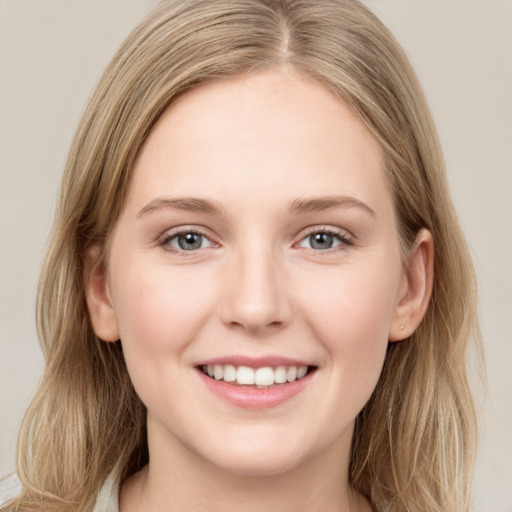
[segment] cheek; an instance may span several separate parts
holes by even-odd
[[[319,326],[325,326],[326,330],[335,338],[350,342],[345,336],[350,333],[350,338],[356,337],[362,340],[376,338],[387,337],[388,331],[395,306],[397,293],[398,277],[396,270],[387,271],[387,275],[382,275],[379,271],[361,267],[335,271],[321,275],[319,272],[311,282],[304,296],[303,305],[316,317],[320,320]],[[374,336],[367,337],[369,333],[374,333]]]
[[[171,382],[177,370],[188,361],[183,356],[186,349],[198,336],[208,318],[208,306],[216,302],[211,298],[211,287],[205,287],[197,273],[191,278],[190,272],[159,265],[139,265],[135,263],[118,269],[117,274],[112,276],[112,289],[116,291],[113,299],[124,356],[132,381],[137,391],[146,403],[149,395],[162,386],[162,382]]]
[[[118,279],[113,280],[113,287],[116,291],[113,300],[122,340],[126,342],[135,342],[146,350],[157,351],[171,347],[178,349],[185,343],[188,336],[201,325],[201,318],[210,291],[201,284],[198,276],[190,276],[190,273],[173,271],[169,268],[153,265],[151,269],[144,268],[148,265],[132,265],[118,273]]]
[[[348,272],[339,271],[316,279],[302,302],[302,307],[310,328],[315,331],[315,336],[324,346],[328,354],[332,368],[338,379],[343,381],[343,386],[362,390],[365,394],[371,393],[380,375],[388,344],[388,336],[395,305],[399,274],[392,265],[385,274],[377,268],[351,268]]]
[[[190,403],[194,396],[188,396],[189,390],[181,388],[178,377],[188,361],[184,356],[186,349],[198,336],[208,318],[208,304],[216,303],[211,298],[211,287],[205,287],[197,273],[192,278],[189,272],[163,265],[140,264],[136,261],[122,263],[112,276],[113,301],[125,360],[131,380],[138,395],[149,410],[156,411],[165,410],[172,416],[178,403]],[[179,393],[170,395],[162,390],[179,389]]]

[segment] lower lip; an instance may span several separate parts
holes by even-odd
[[[310,383],[315,372],[310,372],[304,377],[293,382],[275,385],[267,388],[257,388],[246,386],[240,386],[213,379],[206,375],[199,369],[197,369],[198,374],[208,389],[218,396],[234,405],[238,407],[249,409],[265,409],[275,407],[289,400],[304,390],[306,386]]]

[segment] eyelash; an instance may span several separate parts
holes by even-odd
[[[337,229],[324,227],[313,227],[306,231],[295,247],[313,235],[322,234],[331,236],[340,242],[337,246],[325,249],[305,248],[317,254],[331,254],[338,251],[346,249],[348,247],[355,245],[354,239],[349,235],[347,236],[346,232]],[[207,239],[213,247],[218,246],[204,231],[195,227],[191,228],[184,227],[166,234],[158,240],[158,245],[162,247],[167,251],[186,256],[190,256],[201,248],[189,250],[182,249],[178,249],[170,245],[170,242],[180,236],[189,234],[198,235]]]
[[[299,244],[313,235],[322,234],[329,235],[338,240],[340,245],[326,249],[321,249],[307,248],[310,250],[319,255],[328,255],[338,251],[342,251],[351,246],[355,245],[355,242],[352,236],[345,231],[329,227],[312,227],[306,231],[306,232],[299,242]]]
[[[166,234],[158,241],[158,245],[164,248],[164,250],[185,256],[190,256],[198,250],[192,250],[178,249],[170,245],[170,242],[180,236],[190,234],[198,235],[205,238],[210,242],[212,246],[217,246],[204,231],[195,227],[191,228],[183,227]]]

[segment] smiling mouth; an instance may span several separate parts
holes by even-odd
[[[294,382],[300,380],[317,368],[313,366],[282,366],[272,367],[268,366],[256,368],[241,365],[237,366],[230,364],[217,364],[213,365],[203,365],[199,367],[201,372],[212,379],[225,382],[236,386],[240,386],[264,389]]]

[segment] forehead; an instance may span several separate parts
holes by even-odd
[[[148,136],[136,160],[127,205],[141,208],[143,202],[161,195],[214,197],[221,200],[247,194],[248,201],[264,196],[267,202],[274,197],[276,201],[318,195],[348,194],[362,200],[377,203],[391,200],[383,169],[383,157],[380,145],[357,116],[322,84],[291,71],[264,71],[202,86],[186,94],[169,106]]]

